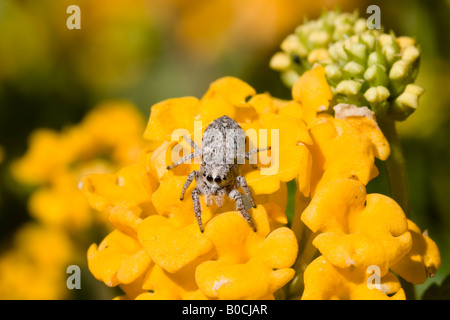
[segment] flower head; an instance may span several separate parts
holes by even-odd
[[[67,234],[61,230],[41,225],[31,222],[22,226],[15,235],[12,246],[0,255],[0,272],[2,275],[0,278],[0,299],[13,299],[48,300],[68,298],[68,289],[64,286],[66,279],[65,269],[72,263],[80,263],[81,259],[77,261],[76,254],[76,249]]]
[[[68,127],[61,132],[48,129],[39,129],[31,134],[29,148],[25,155],[13,163],[12,168],[13,175],[21,184],[39,187],[32,195],[29,204],[31,214],[39,220],[50,225],[59,226],[69,229],[82,229],[90,226],[93,221],[93,215],[83,195],[77,188],[80,177],[88,173],[107,172],[130,163],[136,159],[142,143],[139,138],[143,130],[142,119],[135,107],[125,102],[108,102],[100,105],[87,115],[80,124]]]
[[[339,13],[331,11],[323,14],[320,18],[301,25],[280,44],[282,51],[275,54],[272,59],[270,64],[272,68],[281,72],[282,78],[289,87],[293,86],[301,74],[310,69],[316,64],[322,64],[325,68],[325,73],[333,95],[333,104],[346,103],[369,107],[373,111],[379,116],[386,116],[399,121],[405,120],[418,106],[418,99],[423,93],[423,89],[413,83],[418,73],[420,58],[420,51],[413,38],[407,37],[400,37],[377,30],[367,30],[366,19],[358,17],[358,13]]]
[[[94,200],[85,197],[79,189],[79,178],[88,173],[96,173],[112,171],[137,159],[138,151],[142,146],[141,136],[143,129],[141,116],[134,106],[125,102],[106,102],[98,106],[85,117],[81,123],[64,128],[61,132],[48,129],[39,129],[31,135],[29,148],[23,157],[13,162],[11,169],[13,176],[23,185],[32,186],[28,205],[30,213],[35,221],[32,225],[21,228],[14,247],[4,252],[0,257],[1,271],[0,290],[2,297],[22,299],[56,299],[67,298],[68,291],[64,285],[66,278],[65,270],[72,261],[83,266],[84,260],[80,254],[86,250],[84,241],[90,241],[88,231],[98,232],[98,226],[109,228],[103,216],[98,215],[90,208],[89,203],[93,204]],[[120,209],[115,207],[110,216],[112,221],[120,220],[123,226],[132,226],[129,216],[115,214]],[[125,177],[133,176],[133,170],[124,171]],[[119,216],[124,218],[115,219]]]
[[[102,174],[88,175],[81,180],[81,188],[92,206],[107,213],[110,221],[117,228],[98,246],[92,244],[88,254],[89,266],[95,277],[110,286],[120,285],[128,298],[147,299],[189,299],[193,298],[224,299],[250,299],[273,298],[273,293],[293,278],[294,270],[290,268],[297,255],[297,240],[291,229],[283,227],[287,221],[284,211],[286,206],[286,191],[285,182],[291,180],[304,170],[302,158],[308,157],[309,152],[305,144],[312,142],[303,121],[272,112],[279,109],[279,101],[266,94],[258,95],[252,87],[237,78],[226,77],[213,82],[209,89],[201,99],[190,97],[170,99],[154,105],[143,137],[149,141],[149,148],[143,151],[136,164],[125,167],[114,174]],[[194,139],[200,137],[208,123],[225,114],[233,118],[246,130],[252,129],[256,133],[260,128],[272,133],[265,142],[256,135],[249,138],[247,144],[262,147],[273,141],[270,159],[277,148],[282,152],[289,152],[292,157],[278,160],[278,170],[268,175],[251,175],[256,170],[247,164],[242,166],[242,171],[255,195],[258,206],[250,211],[258,231],[255,233],[237,211],[234,203],[227,199],[220,208],[217,204],[206,205],[206,199],[201,200],[203,222],[205,226],[205,232],[201,234],[195,218],[193,204],[189,196],[194,186],[187,188],[185,200],[180,201],[180,194],[188,174],[199,166],[193,161],[183,164],[173,170],[167,170],[167,166],[174,162],[177,155],[174,151],[180,145],[189,150],[192,146],[180,144],[178,138],[172,141],[173,133],[180,130]],[[260,168],[269,165],[258,160],[255,165]],[[250,281],[251,277],[257,277],[259,281]],[[195,121],[202,121],[199,127]],[[118,237],[125,240],[116,241]]]
[[[348,104],[334,105],[334,117],[328,113],[332,97],[323,66],[319,65],[303,74],[293,88],[293,100],[287,101],[274,98],[267,93],[258,95],[252,87],[236,78],[226,77],[213,82],[203,98],[186,97],[166,100],[153,106],[144,136],[149,142],[149,147],[143,151],[137,162],[112,174],[88,175],[82,179],[82,188],[92,206],[107,213],[110,221],[116,228],[99,246],[92,244],[88,256],[90,268],[95,277],[110,286],[119,285],[125,294],[119,298],[135,299],[273,299],[287,283],[286,297],[301,296],[305,299],[334,298],[368,299],[405,298],[405,294],[393,272],[424,282],[423,272],[434,273],[440,263],[439,252],[430,238],[412,236],[413,227],[398,204],[392,198],[379,194],[366,194],[365,186],[378,174],[374,159],[384,160],[389,156],[390,147],[371,110]],[[185,136],[201,146],[202,134],[209,123],[222,115],[227,115],[239,123],[247,135],[246,148],[271,146],[268,156],[272,164],[259,157],[254,165],[244,164],[239,168],[255,196],[257,207],[249,210],[256,226],[256,233],[242,217],[233,202],[226,198],[222,206],[202,197],[200,202],[204,232],[199,230],[190,198],[194,185],[187,187],[184,200],[179,199],[188,175],[199,168],[199,162],[188,161],[171,170],[166,169],[185,153],[190,154],[195,147],[180,137]],[[298,188],[296,211],[290,229],[286,225],[286,182],[296,179]],[[380,287],[367,287],[373,265],[379,269]],[[304,245],[304,237],[309,233],[310,247]],[[262,138],[253,132],[268,132],[267,136]],[[313,262],[315,249],[320,255]],[[116,238],[125,238],[121,246]],[[414,272],[408,267],[415,264]]]

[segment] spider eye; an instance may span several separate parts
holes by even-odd
[[[220,183],[221,182],[221,178],[219,177],[217,177],[214,179],[216,183]]]
[[[207,178],[208,181],[211,182],[213,181],[213,179],[211,175],[208,175]]]

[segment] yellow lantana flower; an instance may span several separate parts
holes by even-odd
[[[252,87],[237,78],[225,77],[214,82],[202,98],[187,97],[166,100],[153,106],[151,115],[143,137],[149,141],[149,148],[143,151],[137,163],[123,168],[114,174],[100,174],[88,175],[82,179],[80,185],[92,207],[107,213],[110,221],[117,229],[99,245],[92,245],[88,253],[89,266],[94,276],[109,286],[119,285],[127,298],[150,299],[261,299],[273,298],[276,291],[293,278],[295,272],[290,267],[296,259],[298,247],[294,232],[283,226],[288,222],[285,213],[287,197],[286,182],[295,178],[301,171],[308,170],[301,160],[310,154],[305,144],[312,142],[305,125],[300,119],[291,119],[288,115],[270,113],[271,108],[278,104],[269,94],[258,95]],[[194,140],[199,139],[209,123],[222,115],[228,115],[240,123],[244,129],[276,129],[282,139],[275,141],[272,147],[292,152],[290,159],[279,159],[279,170],[271,175],[252,177],[251,173],[255,171],[250,165],[243,165],[242,171],[254,193],[258,206],[250,211],[258,231],[254,232],[235,209],[235,204],[227,199],[221,208],[214,204],[208,206],[202,198],[202,219],[206,232],[200,232],[189,195],[194,186],[187,189],[184,201],[180,201],[180,194],[188,174],[200,166],[192,160],[171,170],[166,167],[174,162],[173,155],[178,143],[179,135],[172,142],[172,134],[180,129]],[[263,147],[263,141],[249,139],[248,145]],[[124,238],[125,247],[112,241],[118,237]],[[258,286],[251,280],[251,276],[258,278]],[[189,150],[190,146],[181,142],[184,148]],[[147,256],[146,260],[142,258],[143,251]],[[268,165],[257,162],[257,166]],[[124,272],[129,274],[125,281]],[[193,120],[202,121],[198,125]],[[272,142],[270,134],[267,140]]]
[[[315,194],[306,210],[302,214],[302,220],[313,232],[317,233],[313,243],[325,257],[329,261],[336,267],[354,269],[354,273],[363,272],[371,265],[375,265],[379,267],[383,276],[388,272],[390,266],[394,264],[410,251],[412,244],[411,235],[408,231],[407,219],[399,206],[391,198],[378,194],[366,194],[364,186],[359,180],[343,179],[332,182]]]
[[[144,127],[140,112],[128,102],[113,101],[103,103],[95,108],[78,124],[64,128],[61,132],[47,129],[39,129],[31,135],[29,148],[23,157],[13,162],[11,169],[13,175],[19,183],[33,187],[28,204],[30,213],[34,219],[36,226],[20,232],[21,236],[14,248],[6,251],[0,256],[2,267],[2,276],[0,282],[0,291],[4,298],[62,299],[68,297],[69,292],[65,285],[67,276],[65,270],[71,261],[83,266],[84,260],[81,255],[86,249],[84,240],[90,241],[88,232],[99,226],[108,229],[104,216],[97,215],[79,188],[79,178],[89,173],[110,172],[136,160],[143,145],[141,137]],[[110,215],[112,220],[119,216],[124,220],[123,225],[130,224],[126,215],[115,214],[119,209],[115,208]],[[41,261],[58,257],[63,261],[47,263],[44,267]],[[35,283],[33,279],[39,279],[33,290],[29,289],[31,283]],[[47,240],[50,236],[54,238],[54,245]],[[71,245],[71,250],[60,249]],[[131,169],[124,173],[132,176]]]
[[[12,247],[0,255],[0,299],[19,299],[48,300],[69,298],[69,291],[66,286],[66,268],[72,263],[80,263],[81,259],[77,260],[76,250],[70,238],[61,230],[54,228],[45,227],[33,222],[22,226],[14,237]]]
[[[302,297],[303,300],[328,300],[332,299],[345,300],[405,300],[405,294],[398,279],[392,273],[388,273],[380,279],[379,287],[372,287],[367,285],[370,274],[358,274],[354,273],[350,270],[338,268],[332,264],[324,257],[320,256],[311,263],[307,268],[305,272],[305,290]]]
[[[30,213],[36,218],[46,224],[62,227],[71,230],[79,230],[90,226],[93,221],[92,211],[82,194],[77,187],[80,177],[88,173],[103,172],[110,172],[135,160],[142,145],[140,138],[143,128],[141,115],[131,104],[124,102],[108,102],[100,105],[87,115],[80,124],[68,127],[61,132],[45,129],[39,129],[31,134],[29,148],[25,155],[13,163],[11,170],[15,179],[23,184],[39,187],[31,196],[29,206]]]
[[[303,74],[293,88],[296,97],[302,97],[302,91],[308,83],[315,83],[317,88],[312,91],[316,99],[309,104],[316,111],[326,111],[309,117],[309,132],[314,142],[309,147],[312,156],[311,192],[309,197],[298,190],[296,198],[296,212],[292,227],[302,243],[306,242],[296,264],[298,274],[292,283],[293,290],[300,290],[304,282],[304,299],[329,299],[333,298],[356,299],[373,299],[393,297],[404,299],[404,294],[397,279],[389,271],[393,271],[408,281],[416,284],[423,283],[429,274],[434,274],[440,265],[439,251],[433,241],[426,235],[421,235],[420,230],[407,218],[398,204],[390,198],[379,194],[366,194],[365,185],[379,173],[375,165],[375,158],[386,160],[390,153],[389,144],[378,126],[373,112],[367,108],[344,104],[334,105],[333,110],[329,110],[329,92],[324,88],[320,89],[320,84],[327,87],[322,67],[316,67]],[[367,272],[373,265],[380,269],[380,278],[389,277],[390,284],[395,283],[395,289],[389,289],[383,284],[378,288],[368,290],[366,281],[369,275]],[[322,256],[309,265],[307,263],[314,255],[314,246]],[[322,78],[309,81],[312,76]]]
[[[252,87],[236,78],[226,77],[213,82],[203,98],[187,97],[165,100],[153,106],[144,136],[150,145],[141,154],[138,161],[112,174],[88,175],[81,180],[81,187],[93,207],[106,213],[116,229],[98,247],[94,243],[88,251],[89,268],[95,277],[110,286],[120,286],[125,294],[117,299],[271,299],[278,297],[313,299],[343,298],[348,299],[404,299],[405,295],[398,280],[391,271],[413,277],[434,273],[440,263],[437,248],[428,236],[413,237],[411,233],[415,227],[408,221],[401,208],[389,197],[378,194],[366,194],[365,185],[378,174],[374,158],[384,160],[389,156],[390,148],[370,109],[341,104],[330,108],[331,93],[325,78],[323,67],[319,66],[303,74],[293,89],[294,100],[288,101],[272,98],[269,93],[257,94]],[[260,158],[256,163],[256,169],[247,163],[240,168],[255,196],[257,207],[249,210],[258,232],[253,231],[236,210],[234,202],[226,200],[221,207],[200,197],[204,232],[200,232],[194,213],[194,206],[189,196],[195,186],[187,187],[184,201],[179,198],[188,175],[200,166],[194,159],[168,171],[168,166],[177,161],[183,152],[191,153],[194,147],[180,137],[186,136],[201,146],[202,135],[208,124],[224,114],[232,118],[247,132],[268,130],[266,139],[250,134],[245,148],[272,146],[268,155],[277,169],[272,174],[264,175],[262,170],[271,168]],[[296,210],[290,229],[286,227],[287,181],[297,181]],[[380,269],[379,286],[367,287],[373,265]],[[406,271],[411,263],[418,264],[413,273]],[[120,244],[117,238],[123,238],[124,245]]]

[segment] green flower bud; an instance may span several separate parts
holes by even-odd
[[[360,91],[362,85],[360,82],[352,80],[343,80],[337,85],[336,90],[337,93],[342,94],[348,96],[353,96],[357,95]]]
[[[300,75],[317,63],[324,66],[327,80],[330,85],[333,96],[332,103],[353,103],[358,106],[367,106],[378,116],[389,116],[399,120],[404,120],[417,106],[418,99],[421,94],[418,86],[411,86],[417,75],[420,62],[420,51],[413,38],[407,37],[397,37],[392,33],[388,34],[378,30],[368,30],[365,19],[359,18],[357,13],[340,13],[334,11],[324,13],[319,19],[307,22],[297,27],[295,33],[288,36],[280,46],[285,55],[275,54],[270,64],[272,68],[281,72],[283,81],[291,88]]]
[[[420,96],[424,93],[424,89],[416,85],[412,84],[408,84],[405,89],[394,101],[390,110],[390,114],[389,115],[393,118],[398,121],[402,121],[406,119],[418,106],[418,100]]]

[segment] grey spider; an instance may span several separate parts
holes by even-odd
[[[249,160],[252,155],[260,151],[269,150],[270,147],[258,149],[254,149],[245,153],[245,134],[240,125],[228,116],[223,116],[211,122],[205,131],[202,138],[202,149],[187,136],[182,136],[193,148],[194,152],[181,158],[179,161],[167,167],[168,171],[169,170],[193,158],[198,156],[202,158],[202,162],[198,171],[195,170],[190,173],[182,189],[180,199],[182,202],[186,190],[195,178],[196,182],[196,186],[192,192],[192,198],[194,206],[194,212],[201,232],[204,233],[201,217],[200,195],[206,196],[206,203],[209,207],[213,196],[217,206],[222,207],[225,195],[236,202],[236,208],[256,233],[256,228],[252,220],[250,215],[246,209],[243,197],[237,188],[242,187],[253,208],[257,208],[251,192],[244,177],[239,174],[240,165],[245,163],[245,160]]]

